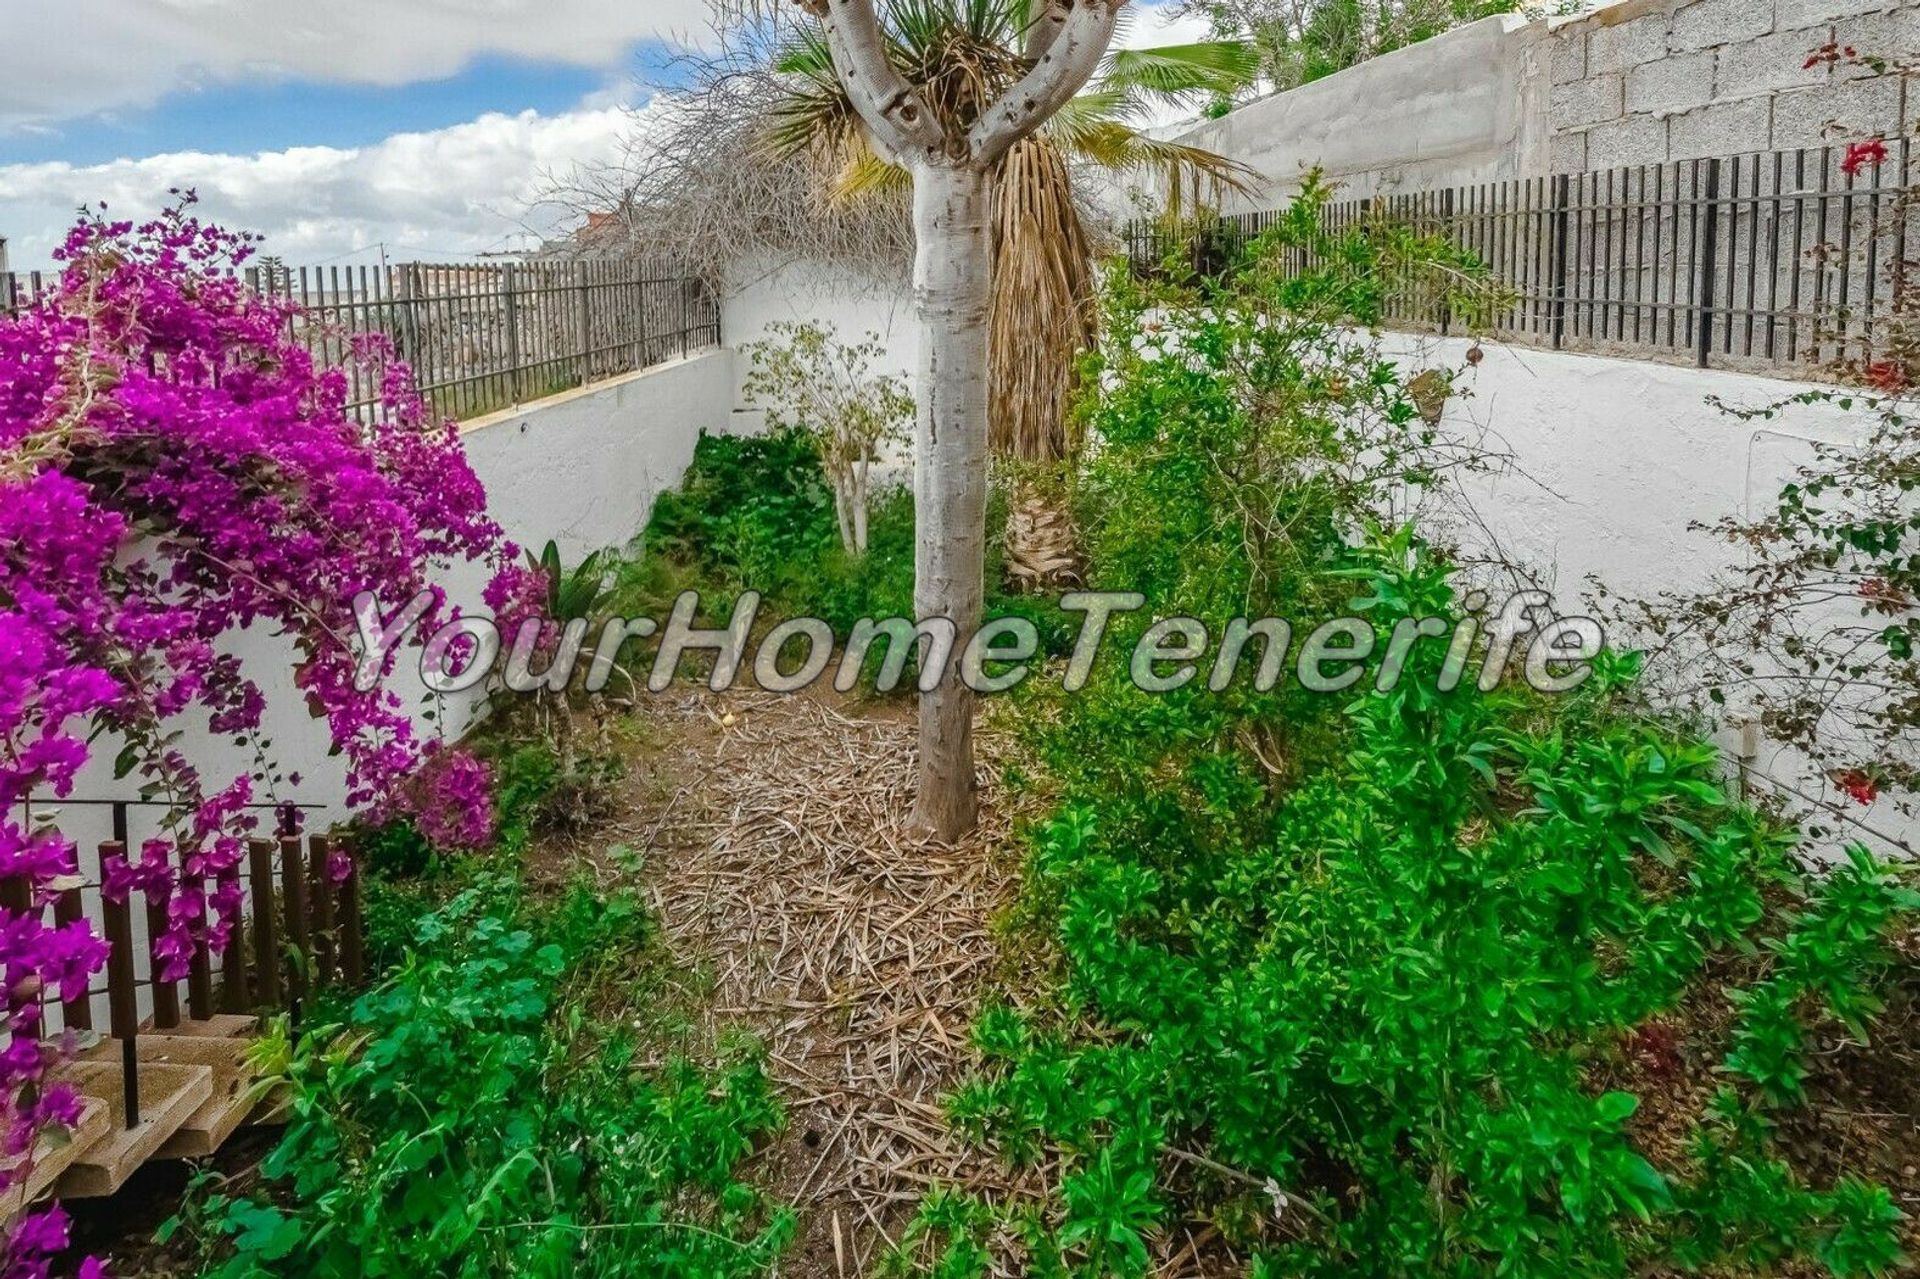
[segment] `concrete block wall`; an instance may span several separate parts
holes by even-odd
[[[1901,80],[1826,60],[1807,66],[1811,54],[1830,44],[1897,59],[1920,51],[1920,7],[1908,0],[1626,0],[1581,18],[1547,23],[1545,60],[1552,83],[1547,99],[1553,170],[1564,172],[1835,144],[1863,136],[1899,134],[1911,115]]]
[[[1265,185],[1226,200],[1226,213],[1273,208],[1296,189],[1302,172],[1317,165],[1355,197],[1653,163],[1836,144],[1863,136],[1900,134],[1920,113],[1920,94],[1909,95],[1904,80],[1822,60],[1809,68],[1809,55],[1829,43],[1893,59],[1920,59],[1920,0],[1623,0],[1582,16],[1529,21],[1511,14],[1485,19],[1177,133],[1178,140],[1222,153],[1255,169]]]

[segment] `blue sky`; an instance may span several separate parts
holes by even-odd
[[[267,234],[268,249],[295,263],[378,260],[380,254],[449,259],[526,247],[557,228],[560,214],[539,200],[554,174],[613,161],[644,139],[649,88],[671,79],[670,50],[713,40],[708,0],[7,0],[7,70],[0,78],[0,227],[16,269],[43,267],[79,204],[106,201],[125,217],[157,209],[173,187],[194,186],[209,217]],[[1139,0],[1131,43],[1151,43],[1201,34],[1166,24],[1164,0]]]
[[[624,88],[625,76],[574,65],[484,54],[455,74],[397,86],[345,84],[309,79],[214,85],[170,93],[150,107],[100,113],[0,135],[0,164],[62,161],[82,166],[175,150],[243,154],[301,146],[364,147],[397,133],[435,130],[470,121],[490,111],[529,109],[549,115],[572,110],[596,95]],[[657,43],[638,44],[624,62],[635,70],[652,76],[665,60]]]

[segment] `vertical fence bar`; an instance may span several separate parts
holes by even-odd
[[[168,889],[143,891],[148,931],[148,955],[154,1027],[159,1030],[175,1029],[180,1023],[180,1006],[177,982],[164,977],[165,964],[157,949],[169,929]]]
[[[0,878],[0,905],[22,920],[38,920],[42,917],[36,906],[32,881],[25,875],[15,875]],[[14,1044],[37,1044],[44,1027],[44,991],[35,996],[35,1010],[42,1015],[29,1023],[24,1020],[13,1028],[11,1037]],[[23,1088],[21,1099],[24,1103],[36,1095],[29,1085]]]
[[[309,879],[314,949],[313,966],[313,980],[316,988],[324,988],[332,982],[336,950],[334,911],[334,889],[330,870],[331,842],[324,836],[315,834],[309,838]]]
[[[210,1019],[214,1013],[210,942],[204,935],[193,940],[193,952],[189,961],[188,992],[188,1008],[190,1017],[198,1022]]]
[[[111,1037],[121,1044],[124,1122],[128,1130],[139,1126],[141,1109],[137,1043],[138,1025],[134,948],[129,900],[115,900],[103,893],[104,930],[109,947],[108,986]],[[101,863],[125,859],[129,850],[123,838],[100,846]],[[124,815],[116,811],[116,825],[124,823]]]
[[[508,264],[502,270],[502,284],[504,295],[506,357],[508,365],[508,383],[512,400],[516,406],[522,402],[522,367],[519,322],[520,305],[518,291],[518,271],[514,265]]]
[[[306,887],[307,871],[302,854],[302,842],[297,834],[283,836],[280,841],[281,875],[281,891],[285,913],[287,944],[291,953],[288,988],[289,1006],[297,1022],[300,1007],[309,991],[308,969],[311,962],[312,944],[308,896]]]
[[[1554,178],[1552,249],[1552,345],[1556,350],[1564,346],[1567,307],[1570,185],[1569,175],[1561,174]]]
[[[249,843],[249,875],[252,912],[254,967],[257,980],[259,1000],[266,1006],[278,1005],[281,998],[281,960],[273,879],[273,843],[259,838]]]
[[[63,928],[84,921],[84,910],[81,888],[77,885],[63,888],[55,901],[55,922]],[[62,1002],[63,1025],[66,1029],[89,1030],[93,1028],[92,1005],[89,995],[83,992],[78,999]]]
[[[221,1006],[223,1011],[232,1014],[245,1013],[251,1006],[250,984],[244,945],[245,919],[243,915],[235,920],[222,953],[221,964]]]
[[[581,343],[581,356],[578,377],[583,384],[591,380],[593,376],[594,350],[592,316],[592,298],[588,266],[583,262],[576,265]]]
[[[1705,186],[1700,205],[1700,242],[1695,256],[1697,265],[1696,354],[1698,367],[1705,368],[1709,366],[1712,344],[1714,301],[1713,294],[1718,246],[1718,228],[1720,160],[1715,158],[1706,161]]]

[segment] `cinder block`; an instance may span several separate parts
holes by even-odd
[[[1557,129],[1582,126],[1619,117],[1623,110],[1623,77],[1618,74],[1604,74],[1557,86],[1552,91],[1552,122]]]
[[[1558,133],[1552,138],[1550,146],[1550,166],[1553,173],[1579,173],[1587,170],[1587,148],[1586,133]]]
[[[1670,19],[1666,13],[1655,13],[1614,25],[1593,27],[1587,35],[1587,69],[1589,75],[1612,71],[1623,72],[1634,66],[1665,57],[1668,51]]]
[[[1846,81],[1783,92],[1774,99],[1771,145],[1780,149],[1839,144],[1865,136],[1896,135],[1903,130],[1898,77],[1889,76],[1875,79]]]
[[[1828,23],[1851,16],[1879,11],[1889,7],[1886,0],[1775,0],[1775,28],[1782,32]]]
[[[1841,17],[1823,26],[1817,26],[1805,32],[1810,49],[1832,41],[1843,47],[1852,47],[1863,55],[1880,57],[1893,62],[1913,62],[1920,53],[1920,6],[1908,2],[1897,10]],[[1862,78],[1873,73],[1864,69],[1837,65],[1833,73],[1843,78]]]
[[[1829,28],[1783,31],[1755,40],[1719,48],[1714,97],[1723,101],[1783,89],[1826,83],[1832,78],[1826,66],[1807,68],[1806,63],[1811,52],[1827,42]]]
[[[1586,36],[1582,30],[1562,30],[1553,37],[1550,58],[1551,82],[1556,85],[1565,84],[1584,79],[1587,73]]]
[[[1767,149],[1769,144],[1770,99],[1763,96],[1702,107],[1670,119],[1670,151],[1672,159],[1687,159],[1730,155]]]
[[[1599,169],[1654,163],[1667,159],[1668,123],[1664,117],[1635,116],[1597,126],[1586,133],[1586,168]]]
[[[1774,22],[1774,0],[1696,0],[1674,12],[1670,45],[1676,52],[1720,46],[1753,39],[1771,32]]]
[[[1624,104],[1627,114],[1668,113],[1687,110],[1712,102],[1714,95],[1715,54],[1711,51],[1700,51],[1690,54],[1676,55],[1635,67],[1628,73],[1625,84]]]

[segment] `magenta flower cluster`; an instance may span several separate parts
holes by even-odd
[[[165,901],[169,926],[155,949],[176,978],[198,948],[222,949],[240,916],[243,851],[270,767],[236,778],[203,778],[176,743],[182,716],[203,716],[212,730],[258,748],[265,699],[218,642],[237,629],[266,628],[286,636],[298,658],[297,684],[345,760],[352,805],[413,815],[425,833],[466,849],[485,845],[492,830],[487,769],[459,751],[420,741],[395,694],[356,692],[353,599],[363,589],[402,599],[427,588],[430,569],[458,558],[510,563],[453,426],[434,419],[407,369],[377,337],[328,337],[381,400],[371,425],[348,413],[349,371],[320,364],[293,334],[305,321],[289,303],[252,294],[233,270],[251,253],[249,239],[197,221],[189,198],[146,226],[86,216],[64,244],[62,278],[48,298],[0,327],[0,880],[31,888],[33,911],[0,910],[0,953],[13,1046],[0,1055],[7,1185],[46,1122],[74,1122],[72,1094],[42,1085],[53,1049],[37,1045],[42,992],[77,998],[106,955],[85,924],[48,927],[44,907],[78,866],[72,843],[21,818],[25,800],[67,797],[101,730],[133,787],[168,804],[166,833],[104,870],[108,894],[141,890]],[[15,1227],[5,1275],[42,1273],[36,1257],[62,1227],[44,1216]],[[411,784],[425,760],[427,785]]]

